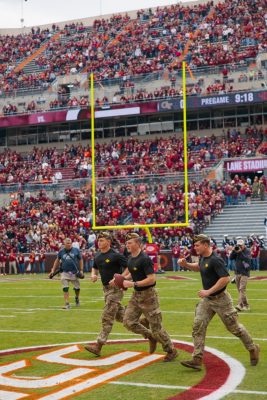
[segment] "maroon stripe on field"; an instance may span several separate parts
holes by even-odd
[[[167,400],[198,400],[205,396],[206,396],[219,389],[226,381],[230,373],[230,368],[226,362],[222,359],[215,355],[207,351],[206,350],[204,357],[204,365],[206,368],[206,373],[203,379],[197,384],[192,387],[186,391],[169,398]],[[180,349],[191,353],[193,349],[192,346],[181,343],[174,344],[175,346]],[[192,371],[193,373],[197,373],[197,371]]]

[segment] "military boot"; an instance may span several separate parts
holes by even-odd
[[[165,357],[164,356],[163,362],[169,362],[173,360],[178,356],[178,352],[177,352],[176,348],[173,348],[173,350],[169,352],[168,351]]]
[[[157,345],[157,340],[152,337],[150,337],[149,339],[148,337],[149,343],[149,353],[151,354],[155,352]]]
[[[101,347],[102,349],[103,344],[97,342],[96,344],[89,344],[84,346],[85,349],[90,352],[96,355],[96,356],[100,356],[101,352]]]
[[[181,363],[183,366],[197,370],[201,370],[202,360],[202,359],[194,357],[193,356],[192,360],[181,361]]]
[[[256,366],[258,364],[259,360],[259,356],[260,348],[258,344],[255,344],[253,349],[249,351],[250,355],[250,363],[252,366]]]

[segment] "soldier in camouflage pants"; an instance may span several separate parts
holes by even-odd
[[[167,362],[174,360],[178,354],[168,334],[162,326],[162,317],[159,305],[158,296],[155,289],[156,279],[152,260],[142,250],[141,238],[137,233],[133,232],[126,235],[126,246],[131,255],[127,263],[127,269],[122,273],[126,278],[123,283],[125,288],[129,288],[133,287],[134,291],[126,309],[123,321],[124,326],[129,330],[133,332],[141,335],[149,340],[149,350],[152,354],[156,349],[157,342],[161,343],[166,355],[162,361]],[[139,319],[142,313],[150,325],[144,326]],[[133,280],[127,280],[131,278]]]
[[[146,338],[150,338],[152,334],[152,336],[156,341],[161,343],[163,350],[167,353],[173,353],[174,347],[168,334],[162,325],[162,317],[159,305],[158,296],[154,286],[143,291],[134,291],[134,292],[128,304],[124,317],[123,322],[126,328],[132,331],[137,334],[139,334]],[[144,325],[140,323],[139,319],[142,313],[146,318],[148,320],[150,329],[147,329]]]
[[[197,370],[201,369],[203,360],[206,332],[209,323],[215,314],[218,314],[225,326],[231,333],[240,339],[249,353],[251,366],[258,365],[260,348],[259,345],[255,344],[245,327],[238,322],[238,316],[233,304],[232,298],[226,290],[227,285],[230,280],[229,274],[225,264],[224,260],[213,251],[211,245],[210,238],[203,234],[199,234],[194,239],[194,245],[196,252],[200,257],[198,262],[190,263],[184,258],[179,260],[179,265],[186,267],[194,271],[199,271],[202,279],[203,289],[199,290],[198,295],[201,299],[196,308],[192,334],[194,343],[194,349],[191,360],[180,361],[183,366]]]
[[[102,315],[102,328],[97,338],[96,344],[87,344],[85,347],[86,350],[98,356],[100,356],[102,346],[105,344],[112,329],[115,320],[123,322],[124,308],[121,303],[123,296],[123,291],[109,284],[112,280],[115,273],[121,273],[126,266],[127,262],[125,257],[111,248],[112,240],[112,235],[108,232],[101,232],[98,236],[97,241],[100,252],[94,257],[94,264],[91,273],[91,279],[94,283],[98,280],[98,275],[100,275],[105,298],[105,306]]]
[[[243,343],[246,349],[249,351],[253,350],[255,346],[250,335],[244,326],[238,322],[238,315],[233,305],[232,299],[228,292],[225,291],[216,296],[210,296],[210,298],[203,298],[196,307],[195,316],[192,335],[194,340],[194,347],[193,358],[200,359],[202,360],[204,352],[205,340],[207,327],[213,316],[217,313],[227,329],[234,335],[238,337]]]
[[[115,320],[122,323],[125,311],[125,307],[121,303],[123,296],[123,291],[115,287],[109,285],[105,285],[107,286],[103,286],[105,305],[101,318],[102,322],[102,329],[97,338],[97,342],[101,344],[105,344],[112,329]]]

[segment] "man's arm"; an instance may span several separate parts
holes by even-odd
[[[131,279],[131,272],[130,274],[129,270],[127,266],[126,269],[123,271],[122,276],[124,276],[124,278],[128,280],[129,279]]]
[[[200,271],[200,268],[198,262],[194,263],[191,263],[187,262],[185,258],[182,258],[178,260],[178,264],[182,267],[185,267],[193,271],[197,271],[196,272]]]
[[[127,267],[126,267],[122,274],[121,274],[126,280],[130,280],[131,279],[131,275]],[[112,285],[110,286],[116,287],[115,283],[115,279],[113,277],[113,279],[109,281],[109,285]]]
[[[59,258],[57,256],[56,260],[55,260],[52,268],[50,274],[54,274],[55,271],[59,268],[60,262]]]
[[[153,285],[156,281],[156,277],[155,274],[148,274],[146,278],[140,281],[135,282],[127,280],[126,279],[123,283],[123,286],[126,288],[135,287],[133,286],[142,287]]]
[[[82,273],[83,273],[84,266],[83,262],[83,258],[81,256],[79,263],[79,268]]]
[[[229,282],[230,280],[230,276],[225,276],[227,277],[221,277],[210,289],[206,290],[203,289],[198,292],[198,296],[202,298],[210,296],[226,286]]]
[[[98,271],[97,269],[93,267],[91,273],[91,280],[92,282],[96,282],[98,278]]]

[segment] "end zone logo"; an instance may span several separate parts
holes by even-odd
[[[152,363],[160,362],[164,354],[149,354],[138,351],[122,351],[103,358],[85,359],[79,359],[79,352],[84,350],[77,344],[66,344],[65,346],[59,345],[42,346],[2,351],[0,353],[2,362],[4,361],[3,356],[18,353],[22,355],[21,360],[0,365],[0,400],[14,400],[27,398],[32,399],[57,400],[74,398],[78,395],[110,382],[124,375],[129,374],[141,368],[145,368]],[[220,399],[233,391],[243,379],[245,370],[242,364],[223,353],[211,348],[206,348],[205,359],[206,374],[202,380],[196,385],[171,398],[173,400],[195,400],[199,399],[212,400]],[[15,372],[29,367],[34,359],[44,363],[59,364],[70,367],[67,371],[52,376],[32,377],[16,377]],[[192,353],[192,345],[186,342],[174,341],[176,348]],[[144,340],[121,340],[110,343],[122,344],[125,349],[125,344],[141,342]],[[40,351],[44,352],[36,357],[27,358],[27,352]],[[32,389],[47,389],[47,394],[33,394]],[[75,353],[77,358],[70,358],[69,355]],[[179,383],[179,377],[177,373],[177,386]],[[111,368],[103,370],[103,366]],[[174,368],[178,366],[173,362]],[[32,390],[30,394],[27,390]]]

